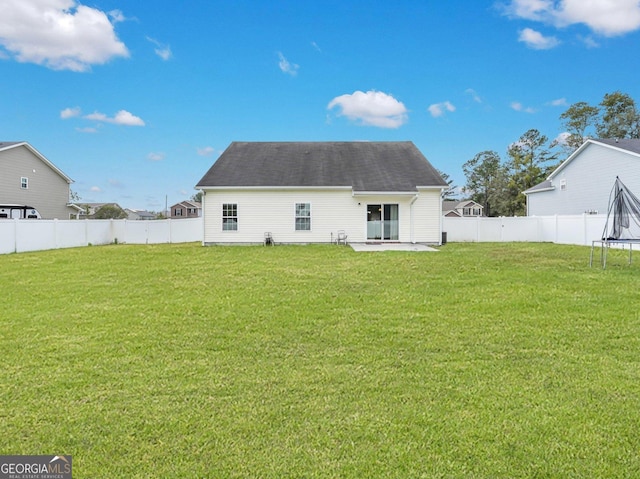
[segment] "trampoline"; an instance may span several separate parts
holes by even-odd
[[[592,242],[589,265],[593,265],[594,250],[596,246],[600,245],[600,258],[602,269],[606,268],[608,251],[612,246],[625,249],[628,244],[629,250],[629,265],[632,261],[633,245],[640,245],[640,201],[617,176],[609,198],[609,204],[606,222],[601,238]]]

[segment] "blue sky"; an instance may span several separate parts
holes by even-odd
[[[450,175],[459,187],[465,183],[461,165],[483,150],[496,150],[504,157],[507,147],[532,127],[552,139],[563,133],[559,115],[574,102],[600,103],[605,93],[621,90],[640,102],[638,54],[640,50],[640,0],[509,0],[317,1],[193,0],[189,2],[98,0],[83,4],[73,0],[3,0],[0,9],[0,141],[27,141],[75,181],[71,188],[86,202],[117,202],[124,207],[157,211],[195,194],[194,186],[231,141],[413,141],[434,166]]]

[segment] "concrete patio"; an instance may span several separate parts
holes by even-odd
[[[416,244],[408,243],[350,243],[349,246],[351,246],[354,251],[359,252],[395,251],[433,252],[439,251],[432,247],[422,244],[414,243]]]

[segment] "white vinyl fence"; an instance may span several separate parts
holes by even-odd
[[[141,221],[123,220],[30,220],[18,219],[0,220],[0,254],[85,246],[118,243],[143,244],[170,243],[180,243],[202,241],[203,229],[202,217],[190,219]]]
[[[443,217],[443,232],[447,233],[447,242],[550,242],[564,244],[591,245],[593,240],[600,239],[606,222],[606,215],[595,215],[584,214],[577,215],[518,217],[507,217],[489,218],[485,217],[459,218]]]
[[[120,220],[0,220],[0,254],[117,243],[141,244],[197,242],[203,239],[203,218],[142,221]],[[568,216],[512,217],[489,218],[484,217],[464,218],[443,217],[443,230],[447,235],[447,242],[549,242],[590,246],[593,240],[600,239],[606,220],[606,215],[583,215]]]

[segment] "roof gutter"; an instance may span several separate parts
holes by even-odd
[[[359,191],[353,190],[352,196],[417,196],[417,193],[414,191]]]

